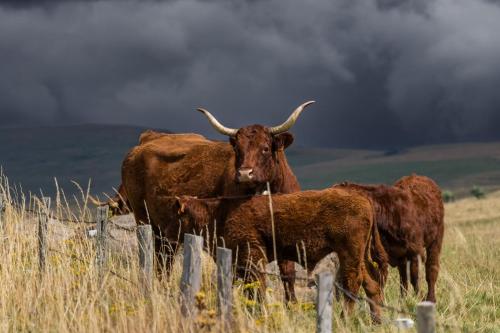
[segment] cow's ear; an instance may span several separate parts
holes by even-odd
[[[230,136],[229,140],[230,144],[234,147],[236,143],[236,140],[234,136]]]
[[[285,149],[293,143],[294,139],[293,135],[289,132],[285,132],[274,136],[273,141],[274,146],[275,150]]]

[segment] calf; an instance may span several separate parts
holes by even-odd
[[[370,244],[374,227],[373,220],[373,209],[369,200],[362,195],[341,189],[331,189],[317,191],[308,191],[272,196],[275,225],[275,238],[278,263],[285,261],[300,261],[298,249],[304,249],[308,260],[303,260],[306,264],[306,269],[310,272],[321,259],[332,252],[337,252],[340,263],[338,277],[343,287],[356,296],[362,284],[367,296],[374,301],[370,305],[374,320],[378,321],[380,317],[380,309],[378,305],[382,302],[383,297],[379,282],[378,271],[370,256]],[[231,198],[200,199],[184,196],[178,199],[178,209],[182,230],[200,233],[206,229],[210,234],[216,229],[218,238],[222,237],[226,247],[237,253],[237,275],[247,280],[259,279],[262,293],[265,288],[264,272],[258,269],[254,276],[246,274],[245,267],[253,267],[274,257],[270,210],[267,196]],[[355,301],[346,296],[346,310],[350,312]]]
[[[444,229],[444,210],[440,189],[434,181],[424,176],[412,175],[400,179],[393,186],[379,185],[361,185],[349,183],[343,183],[334,187],[353,191],[363,195],[372,200],[375,210],[375,220],[381,237],[382,243],[389,257],[389,265],[398,268],[400,277],[402,295],[406,294],[408,286],[407,279],[406,262],[410,261],[410,280],[416,293],[419,293],[418,276],[418,257],[425,258],[425,270],[428,289],[426,300],[436,302],[435,286],[439,270],[439,258],[442,244]]]

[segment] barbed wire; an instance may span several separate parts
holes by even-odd
[[[57,253],[69,258],[74,259],[88,265],[92,264],[90,262],[86,260],[81,258],[74,254],[70,254],[64,253],[65,252],[53,248],[49,248],[49,251]],[[138,285],[134,282],[127,278],[126,278],[118,273],[111,269],[106,269],[107,271],[116,277],[133,285],[138,288]]]
[[[366,297],[360,295],[356,295],[342,287],[337,281],[333,281],[334,286],[339,290],[347,297],[359,304],[364,301],[372,305],[378,306],[389,311],[408,316],[414,316],[414,314],[396,307],[382,303],[376,302]],[[274,276],[282,279],[285,278],[292,278],[295,280],[310,282],[315,282],[314,279],[307,277],[295,277],[264,271],[249,267],[235,266],[235,268],[243,269],[246,271],[251,271],[254,273],[263,274],[269,276]],[[49,212],[48,217],[60,222],[66,222],[78,224],[96,224],[96,221],[80,220],[75,220],[67,218],[56,218],[53,213]],[[49,251],[55,252],[65,256],[70,257],[86,264],[90,265],[89,262],[73,254],[69,255],[61,251],[49,247]],[[118,229],[124,230],[129,232],[133,232],[137,230],[136,226],[130,227],[123,226],[113,221],[107,220]],[[129,279],[110,269],[106,270],[114,276],[137,287],[139,286]],[[446,328],[463,330],[464,326],[443,323],[437,322],[436,325]],[[382,321],[384,321],[388,324],[393,324],[391,321],[376,315],[370,310],[367,311],[364,307],[360,309],[369,313],[372,317],[376,317]],[[31,209],[24,209],[24,211],[34,214],[40,214],[42,209],[37,210]],[[155,238],[172,242],[168,238],[155,235]],[[114,240],[118,240],[111,235],[110,235]]]
[[[59,222],[65,222],[77,224],[94,224],[98,223],[96,221],[92,221],[81,219],[80,220],[76,219],[76,220],[72,219],[57,217],[51,212],[47,215],[50,218]],[[111,220],[107,221],[112,224],[118,229],[124,230],[130,232],[135,232],[136,230],[136,226],[129,227],[123,226]],[[30,213],[38,215],[37,214],[41,213],[41,210],[25,209],[23,210],[29,213]]]
[[[392,306],[381,303],[376,302],[366,297],[359,295],[355,295],[341,286],[337,281],[334,281],[334,286],[340,290],[343,294],[352,299],[356,301],[365,301],[371,304],[376,305],[391,311],[406,315],[414,315],[409,312]],[[283,275],[282,274],[263,271],[254,268],[243,266],[237,266],[238,269],[243,269],[249,271],[253,271],[253,273],[264,274],[270,276],[274,276],[282,279],[285,278],[292,278],[291,276]],[[300,280],[308,282],[312,282],[316,280],[308,277],[305,278],[301,277],[294,277],[295,280]]]

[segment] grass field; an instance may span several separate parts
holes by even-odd
[[[179,284],[181,260],[177,260],[172,277],[161,282],[155,281],[155,290],[151,299],[144,298],[138,286],[137,250],[134,233],[112,230],[111,251],[108,267],[131,282],[107,274],[102,289],[98,284],[94,264],[94,240],[83,237],[83,224],[65,224],[55,221],[49,223],[49,252],[47,272],[41,277],[38,269],[36,227],[36,218],[25,212],[22,200],[12,198],[3,179],[0,191],[9,198],[3,220],[0,267],[0,330],[4,332],[139,332],[154,331],[177,332],[211,332],[221,329],[216,319],[214,266],[209,256],[203,260],[203,293],[199,295],[200,312],[197,317],[183,318],[179,315]],[[500,192],[495,192],[480,200],[468,198],[446,205],[446,228],[437,295],[437,319],[439,332],[500,332]],[[299,304],[286,307],[281,303],[282,291],[279,283],[272,278],[270,282],[269,299],[265,306],[245,299],[242,295],[243,285],[236,283],[234,289],[234,332],[313,332],[315,328],[314,292],[303,285],[299,286]],[[384,325],[371,326],[366,304],[360,303],[351,317],[344,321],[339,318],[341,306],[335,302],[334,315],[335,332],[401,332],[390,323],[399,315],[384,311]],[[395,270],[391,269],[388,285],[385,291],[386,303],[414,314],[418,298],[412,295],[403,300],[399,296],[398,278]],[[82,220],[90,218],[88,210],[82,206],[77,217]],[[63,199],[54,211],[64,215],[65,207]],[[420,283],[425,283],[422,275]]]

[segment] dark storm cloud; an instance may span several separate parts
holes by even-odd
[[[258,122],[272,125],[283,120],[296,105],[308,99],[316,99],[318,103],[304,113],[294,129],[302,144],[330,146],[402,146],[410,144],[460,140],[500,138],[500,132],[491,122],[499,120],[500,106],[500,7],[497,2],[478,0],[387,0],[371,1],[333,0],[251,1],[245,2],[184,0],[180,1],[9,1],[0,1],[0,111],[4,125],[93,122],[124,123],[166,128],[175,131],[195,131],[214,136],[206,120],[193,109],[198,106],[204,106],[229,127]]]

